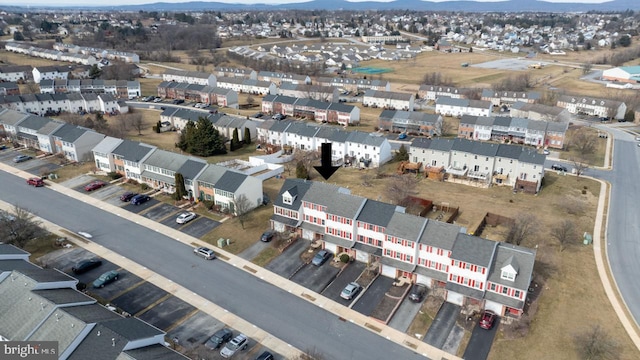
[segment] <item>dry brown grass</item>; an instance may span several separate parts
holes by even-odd
[[[54,61],[41,58],[28,56],[7,51],[2,48],[0,51],[0,60],[3,64],[18,65],[44,66],[55,65],[61,66],[71,64],[66,62]]]

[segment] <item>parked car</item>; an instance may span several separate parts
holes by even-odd
[[[257,357],[256,360],[273,360],[274,358],[273,354],[268,351],[265,351]]]
[[[325,263],[328,258],[332,255],[329,251],[322,249],[324,250],[321,250],[314,256],[312,260],[312,264],[316,266],[320,266]]]
[[[405,133],[400,133],[400,136],[399,134],[398,139],[403,140],[401,139],[405,139],[407,138],[407,134]]]
[[[132,198],[138,195],[138,193],[132,192],[127,191],[120,196],[120,200],[124,202],[132,201],[131,200]]]
[[[183,104],[184,102],[184,100],[182,99],[175,99],[171,102],[174,104]]]
[[[252,115],[251,117],[256,118],[261,118],[265,115],[260,112],[257,113]]]
[[[195,254],[209,260],[215,259],[215,255],[214,251],[206,247],[198,247],[193,250]]]
[[[240,350],[245,350],[248,345],[248,338],[244,334],[240,334],[234,338],[225,345],[220,352],[220,355],[224,358],[229,358],[233,355]]]
[[[636,136],[635,139],[636,141],[640,141],[640,136]]]
[[[196,218],[197,215],[195,213],[191,212],[183,212],[185,213],[181,213],[176,219],[176,223],[181,224],[185,224],[192,220]]]
[[[417,283],[413,285],[411,290],[409,294],[409,299],[415,302],[421,302],[424,297],[425,296],[427,291],[427,287],[426,286],[422,284]]]
[[[144,203],[150,200],[151,199],[150,196],[142,194],[140,194],[131,198],[131,204],[135,205],[139,205]]]
[[[219,330],[210,337],[205,344],[205,347],[211,350],[217,349],[230,340],[234,336],[231,330],[227,328],[222,328],[224,329]]]
[[[158,97],[155,97],[153,100],[154,103],[158,103],[162,101],[162,98]]]
[[[543,152],[544,155],[550,155],[550,151],[548,149],[544,149]]]
[[[551,169],[553,170],[566,172],[568,171],[567,167],[566,167],[562,165],[556,164],[552,164]]]
[[[269,242],[274,239],[275,234],[276,233],[272,230],[266,230],[261,236],[260,240],[263,242]]]
[[[346,300],[350,300],[354,298],[359,292],[361,290],[361,286],[357,283],[355,282],[351,282],[343,289],[340,295],[340,297]]]
[[[116,270],[112,270],[102,274],[100,277],[93,282],[93,287],[96,288],[101,288],[110,283],[118,279],[119,274]]]
[[[102,261],[98,259],[88,259],[90,260],[85,260],[80,262],[73,266],[71,270],[75,274],[81,274],[98,267],[102,265]]]
[[[488,330],[492,328],[495,322],[497,316],[494,312],[489,310],[485,310],[482,315],[479,324],[480,327]]]
[[[33,177],[26,180],[26,181],[28,185],[31,185],[35,187],[40,187],[44,186],[44,183],[42,179],[37,177]]]
[[[84,190],[88,192],[95,190],[96,190],[105,186],[106,186],[106,183],[102,181],[98,180],[97,180],[87,184],[84,188]]]
[[[5,145],[0,145],[0,150],[6,150],[8,147]]]
[[[33,158],[31,157],[33,156],[23,155],[18,155],[13,158],[13,162],[15,163],[19,163],[27,161]]]

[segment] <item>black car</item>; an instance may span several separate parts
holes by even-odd
[[[263,242],[269,242],[274,238],[275,232],[271,230],[266,230],[261,236],[260,240]]]
[[[120,198],[121,201],[126,202],[130,201],[131,199],[137,195],[139,193],[129,192],[130,191],[123,193]]]
[[[567,167],[566,167],[562,165],[557,164],[553,164],[551,167],[552,170],[567,172],[568,171]]]
[[[135,195],[135,196],[131,198],[130,203],[134,205],[139,205],[144,203],[150,200],[151,199],[150,196],[142,194],[138,194],[140,195]]]
[[[175,104],[180,104],[184,103],[184,100],[182,99],[174,99],[172,103]]]
[[[211,350],[214,350],[220,347],[225,343],[229,341],[233,336],[231,329],[223,328],[215,333],[205,344],[205,347]]]
[[[424,297],[427,291],[427,287],[426,286],[422,284],[417,283],[412,286],[412,287],[411,291],[409,295],[409,299],[415,302],[421,302]]]
[[[273,360],[274,358],[273,354],[268,351],[264,351],[263,353],[256,358],[256,360]]]
[[[88,259],[90,260],[85,260],[78,263],[74,266],[71,269],[74,274],[81,274],[98,267],[102,265],[102,261],[98,259]]]

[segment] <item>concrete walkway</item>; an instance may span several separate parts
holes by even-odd
[[[445,358],[451,360],[462,359],[430,345],[370,318],[297,284],[222,249],[181,232],[116,206],[55,183],[47,181],[47,187],[52,190],[70,196],[102,210],[107,211],[152,230],[168,236],[189,246],[205,246],[214,248],[220,261],[224,261],[292,294],[370,331],[426,357],[433,359]],[[289,358],[298,356],[302,351],[256,327],[243,319],[230,313],[196,294],[158,275],[122,256],[84,239],[77,239],[71,239],[76,245],[87,249],[124,268],[194,306],[257,340],[277,352]],[[33,175],[0,162],[0,170],[27,179]],[[51,232],[69,237],[60,227],[40,219]]]

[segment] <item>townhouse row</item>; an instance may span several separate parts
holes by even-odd
[[[545,155],[519,145],[487,143],[459,138],[453,139],[436,138],[432,139],[417,138],[412,141],[409,150],[409,159],[415,163],[421,163],[425,172],[442,172],[456,179],[468,180],[480,185],[489,186],[494,185],[509,186],[516,191],[536,193],[540,190],[545,173],[544,169]]]
[[[527,92],[517,91],[497,91],[489,89],[482,89],[480,100],[489,101],[495,107],[499,107],[504,106],[508,107],[517,102],[529,103],[531,104],[539,102],[541,95],[539,92],[531,91]],[[476,89],[466,88],[460,88],[452,86],[432,85],[424,84],[419,87],[418,96],[423,99],[434,101],[441,97],[446,97],[458,99],[469,99],[469,95],[477,90]]]
[[[62,61],[76,63],[89,66],[99,63],[95,56],[83,54],[63,52],[64,51],[48,49],[36,47],[29,44],[16,42],[7,42],[5,45],[5,49],[12,52],[55,61]]]
[[[44,79],[39,82],[40,93],[46,94],[67,93],[85,93],[110,94],[121,99],[133,99],[141,95],[141,89],[139,81],[115,80],[85,79]]]
[[[53,94],[33,94],[0,96],[0,108],[4,108],[25,113],[29,113],[42,116],[57,114],[62,112],[73,113],[83,113],[100,111],[107,114],[120,113],[128,113],[128,106],[124,101],[120,101],[110,94],[80,93],[55,93]]]
[[[324,248],[336,255],[347,254],[355,260],[377,268],[383,276],[394,278],[404,277],[414,282],[424,284],[432,289],[443,289],[446,301],[463,306],[470,305],[492,310],[501,315],[520,316],[523,311],[533,274],[536,251],[527,248],[467,235],[465,229],[459,226],[407,214],[404,208],[386,203],[352,195],[349,190],[325,183],[306,181],[298,179],[287,179],[274,200],[274,213],[271,218],[271,225],[274,230],[292,232],[305,241],[322,242]]]
[[[415,94],[396,92],[375,90],[369,89],[364,92],[362,103],[364,107],[369,107],[396,110],[413,111],[414,109]]]
[[[563,95],[558,98],[557,106],[564,108],[572,114],[587,115],[610,119],[624,119],[627,109],[626,103],[616,100],[600,99],[589,97],[583,97],[567,95]]]
[[[378,126],[379,130],[416,135],[433,136],[441,136],[443,120],[442,116],[437,114],[429,114],[421,112],[417,112],[397,110],[383,110],[379,117]]]
[[[78,290],[79,281],[59,270],[42,268],[29,261],[29,253],[12,245],[0,243],[0,340],[5,341],[27,341],[38,343],[46,341],[55,342],[55,347],[49,357],[43,353],[47,346],[41,343],[39,357],[69,360],[100,359],[150,359],[183,360],[189,359],[165,345],[165,332],[135,317],[126,317],[102,305],[95,299]]]
[[[333,102],[327,102],[305,98],[298,98],[280,95],[266,95],[262,100],[261,111],[266,114],[279,114],[314,120],[318,122],[336,123],[345,126],[349,124],[359,123],[360,119],[360,109],[356,106]]]
[[[491,102],[482,100],[471,100],[463,98],[454,98],[443,96],[436,98],[435,113],[446,116],[461,117],[465,115],[480,116],[491,116],[493,106]]]
[[[391,159],[392,155],[390,143],[387,139],[377,134],[358,131],[346,131],[327,125],[314,125],[296,121],[285,120],[281,121],[268,120],[258,125],[257,130],[258,142],[265,143],[281,147],[285,146],[306,151],[321,151],[322,143],[332,143],[332,162],[336,165],[348,164],[362,166],[378,167]]]
[[[515,117],[497,116],[476,116],[464,115],[460,120],[458,131],[458,137],[474,140],[483,141],[493,140],[494,141],[507,142],[530,145],[537,147],[546,147],[558,149],[564,149],[565,138],[569,123],[567,122],[552,122]]]
[[[54,43],[53,49],[74,54],[92,55],[99,59],[115,60],[130,63],[139,63],[140,61],[139,55],[132,52],[125,52],[112,49],[107,49],[88,47],[84,47],[68,43]]]
[[[157,86],[157,94],[161,97],[171,99],[179,99],[187,101],[199,102],[204,104],[222,107],[239,108],[238,93],[230,89],[206,85],[191,83],[183,83],[164,81]]]
[[[230,213],[235,214],[237,201],[242,197],[246,198],[251,210],[263,203],[263,192],[262,179],[239,171],[215,164],[209,164],[206,160],[159,149],[153,146],[138,142],[110,137],[106,137],[91,149],[96,168],[102,171],[119,173],[127,180],[131,179],[170,194],[176,192],[175,174],[180,173],[184,179],[184,185],[190,199],[200,201],[212,201],[221,209],[227,209]]]
[[[189,121],[196,123],[202,116],[212,122],[212,125],[220,134],[228,139],[232,139],[234,130],[238,129],[238,135],[240,142],[245,141],[245,136],[247,128],[252,141],[257,138],[257,131],[258,123],[245,117],[229,115],[222,113],[218,113],[212,114],[206,111],[201,111],[184,108],[168,107],[160,115],[161,122],[167,122],[175,129],[179,131],[183,129]]]

